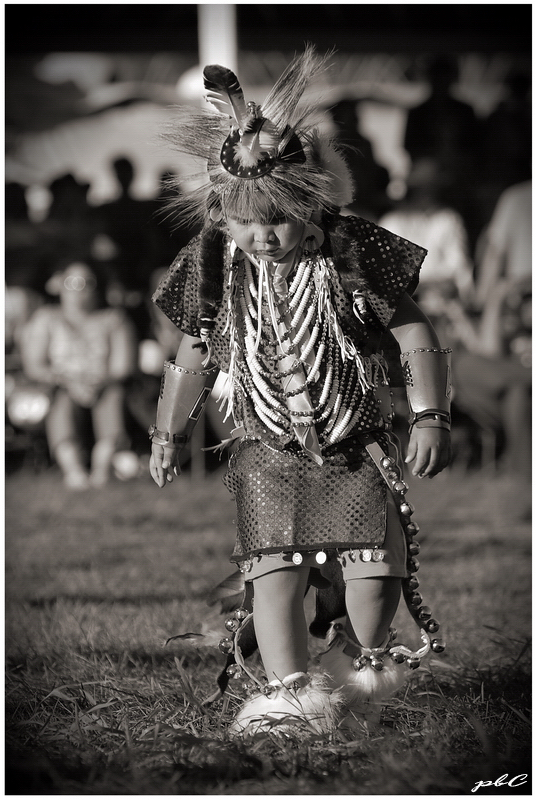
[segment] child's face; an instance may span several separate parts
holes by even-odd
[[[283,217],[275,217],[268,222],[250,222],[228,217],[226,219],[228,231],[239,248],[259,259],[271,261],[284,261],[286,257],[296,246],[301,241],[305,223]]]

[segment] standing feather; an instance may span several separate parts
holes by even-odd
[[[184,224],[205,224],[213,211],[245,219],[264,219],[267,207],[281,209],[292,219],[307,221],[314,211],[329,211],[347,204],[352,195],[352,185],[348,168],[333,142],[314,129],[320,124],[315,104],[302,102],[304,93],[312,81],[328,68],[330,55],[319,57],[312,46],[308,46],[304,54],[294,60],[274,87],[263,105],[245,101],[238,79],[232,71],[220,65],[208,65],[203,72],[209,109],[203,112],[184,106],[177,109],[177,118],[166,136],[176,150],[192,159],[180,180],[181,191],[169,206],[182,215]]]
[[[262,106],[262,114],[279,127],[294,126],[294,114],[303,94],[309,85],[319,74],[327,69],[331,53],[318,57],[313,46],[308,44],[303,54],[292,61],[273,87]]]
[[[245,126],[248,116],[248,110],[244,98],[243,91],[237,77],[230,69],[217,65],[207,65],[203,71],[204,85],[207,92],[206,99],[221,113],[233,117],[241,130]]]

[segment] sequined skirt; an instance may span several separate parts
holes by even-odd
[[[294,449],[275,450],[256,440],[243,440],[229,461],[229,468],[222,480],[235,497],[237,509],[237,538],[231,561],[240,561],[255,554],[302,550],[357,547],[381,547],[385,538],[386,522],[386,486],[377,468],[357,437],[351,437],[326,449],[322,466],[317,465],[310,458]]]

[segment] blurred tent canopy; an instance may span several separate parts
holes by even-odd
[[[9,5],[5,7],[6,55],[5,82],[6,179],[27,185],[45,185],[66,172],[91,185],[89,200],[97,204],[113,197],[109,164],[120,155],[131,159],[137,171],[132,193],[140,198],[154,196],[161,173],[185,168],[158,138],[158,132],[179,102],[198,102],[203,92],[198,57],[197,6],[193,4],[151,5]],[[426,93],[419,64],[427,54],[442,51],[456,53],[460,62],[459,96],[473,103],[478,113],[487,114],[500,99],[501,83],[513,63],[531,72],[531,5],[357,5],[357,14],[351,13],[352,4],[316,5],[314,16],[302,5],[237,4],[238,74],[247,77],[243,90],[259,103],[291,58],[309,40],[321,51],[334,49],[334,68],[314,91],[325,108],[346,96],[360,102],[362,131],[372,139],[379,157],[391,171],[404,168],[399,141],[405,109],[420,102]]]

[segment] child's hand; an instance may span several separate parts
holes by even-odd
[[[411,473],[418,478],[432,477],[440,472],[450,463],[451,455],[450,433],[446,430],[439,428],[426,427],[420,428],[414,427],[411,434],[405,463],[414,462]]]
[[[179,455],[180,449],[173,447],[166,447],[152,443],[152,450],[149,465],[151,476],[159,488],[163,488],[167,482],[173,482],[173,473],[178,477],[181,473],[179,462]]]

